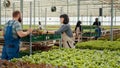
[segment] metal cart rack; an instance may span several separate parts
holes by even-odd
[[[32,54],[32,42],[40,42],[54,40],[59,40],[60,42],[60,48],[61,46],[61,35],[51,34],[46,34],[36,35],[32,35],[32,32],[30,35],[25,37],[20,40],[23,42],[29,42],[30,44],[30,54]],[[30,28],[32,28],[32,2],[30,2]],[[45,14],[47,14],[47,8],[45,11]],[[45,19],[47,19],[47,15],[45,15]],[[45,23],[45,28],[46,26],[46,21]]]
[[[61,35],[59,34],[60,35],[56,34],[43,34],[41,35],[33,35],[27,36],[21,39],[22,42],[29,42],[30,44],[30,54],[32,54],[32,42],[45,42],[43,41],[47,42],[45,41],[55,40],[59,40],[60,41],[59,44],[61,47]]]
[[[82,26],[83,31],[82,38],[86,38],[89,39],[93,38],[99,34],[95,32],[95,30],[97,27],[98,26],[94,26],[90,25],[92,26]]]

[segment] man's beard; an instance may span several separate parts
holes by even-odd
[[[22,18],[21,17],[17,20],[21,23],[22,22]]]

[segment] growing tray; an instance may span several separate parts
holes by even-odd
[[[32,41],[32,42],[45,41],[50,40],[54,40],[61,39],[61,35],[59,34],[60,35],[56,34],[44,34],[40,35],[32,35],[32,39],[31,37]],[[21,41],[26,42],[30,42],[30,36],[25,36],[27,37],[23,37],[21,40]]]
[[[96,26],[82,26],[82,29],[96,29],[98,27]]]
[[[94,35],[94,37],[99,35],[97,34],[99,33],[83,33],[82,36],[89,37],[93,37]]]

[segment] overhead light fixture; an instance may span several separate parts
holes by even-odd
[[[4,0],[3,2],[3,6],[6,8],[9,8],[11,4],[12,3],[8,0]]]
[[[52,6],[51,9],[52,12],[56,12],[57,9],[56,6]]]

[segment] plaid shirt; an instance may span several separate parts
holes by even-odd
[[[12,33],[13,31],[13,36],[14,38],[18,38],[19,37],[17,33],[17,32],[22,30],[22,26],[21,25],[18,21],[12,20],[11,20],[5,24],[4,29],[4,34],[6,31],[6,27],[8,26],[8,23],[11,23],[9,25],[12,25],[13,22],[14,23],[13,26],[12,26],[13,30]]]

